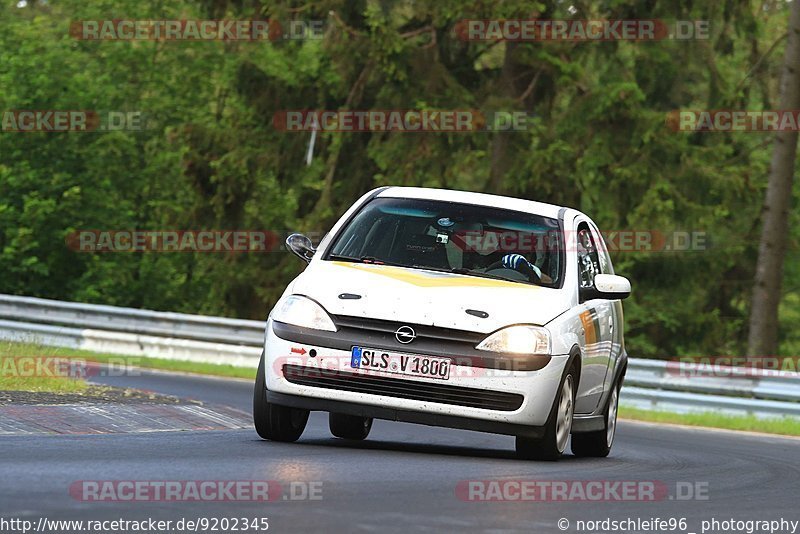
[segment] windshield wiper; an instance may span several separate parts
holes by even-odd
[[[345,261],[357,263],[373,264],[382,265],[401,265],[396,263],[381,260],[373,256],[364,256],[359,258],[332,253],[328,255],[328,260]]]
[[[519,281],[466,268],[440,268],[417,264],[409,265],[377,259],[373,256],[355,257],[332,253],[327,256],[329,260],[344,261],[358,263],[395,266],[414,269],[419,269],[447,273],[451,273],[479,277],[510,282],[525,283],[530,282]]]
[[[503,277],[465,268],[440,268],[416,264],[411,267],[418,269],[422,269],[436,272],[451,273],[486,278],[514,282],[519,282],[519,281],[510,279]]]
[[[515,282],[522,282],[520,281],[511,279],[496,275],[489,274],[484,272],[474,270],[461,267],[463,268],[454,268],[448,271],[457,274],[486,278],[506,281]]]

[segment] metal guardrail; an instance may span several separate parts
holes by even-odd
[[[68,302],[0,294],[0,339],[133,356],[141,356],[211,363],[223,363],[256,368],[263,343],[265,322],[100,305]]]
[[[745,368],[713,367],[668,361],[637,359],[630,358],[621,400],[626,405],[649,410],[661,410],[680,413],[703,412],[716,412],[737,415],[749,414],[761,417],[800,416],[800,373],[767,373]]]
[[[20,296],[0,295],[0,339],[40,343],[44,345],[75,348],[115,354],[141,356],[255,367],[261,352],[265,322],[67,302]],[[722,376],[705,376],[700,367],[694,370],[691,365],[662,361],[630,358],[622,402],[629,406],[686,413],[706,411],[763,416],[800,416],[800,374],[792,373],[757,376],[750,369],[730,368],[715,368]]]
[[[260,321],[243,320],[217,317],[145,310],[131,308],[58,301],[38,298],[6,295],[0,295],[0,319],[92,329],[101,329],[110,331],[239,345],[259,345],[263,342],[265,324]]]

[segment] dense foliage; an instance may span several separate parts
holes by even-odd
[[[148,117],[146,130],[97,133],[0,133],[0,292],[186,312],[261,318],[302,264],[287,253],[82,253],[69,250],[64,241],[76,229],[251,229],[324,231],[357,196],[380,184],[418,185],[493,192],[568,205],[585,211],[607,230],[706,231],[709,249],[689,252],[615,252],[616,271],[632,279],[635,291],[625,307],[628,351],[635,356],[663,357],[686,353],[727,354],[742,352],[757,245],[759,216],[768,170],[771,136],[761,133],[681,133],[666,127],[667,113],[677,109],[774,109],[788,12],[785,2],[776,0],[551,2],[322,0],[315,2],[193,0],[165,3],[155,0],[1,2],[0,7],[0,110],[39,109],[142,110]],[[310,134],[277,131],[271,123],[276,112],[289,109],[412,109],[522,110],[532,117],[528,131],[501,133],[323,133],[317,138],[311,166],[304,164]],[[637,42],[464,42],[452,30],[461,19],[538,18],[710,20],[709,40]],[[249,18],[323,20],[323,39],[265,42],[81,41],[69,36],[71,20]],[[800,342],[790,327],[800,313],[800,277],[793,240],[786,268],[781,351],[789,354]]]

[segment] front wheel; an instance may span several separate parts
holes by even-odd
[[[545,435],[541,438],[531,438],[516,436],[516,448],[517,456],[523,459],[545,460],[554,461],[561,457],[566,447],[571,430],[574,410],[575,388],[574,370],[570,369],[563,380],[545,429]]]
[[[571,447],[573,454],[582,457],[606,457],[610,452],[614,440],[616,428],[620,386],[615,384],[611,392],[605,412],[605,429],[598,431],[573,435]]]
[[[352,440],[363,440],[368,436],[372,426],[373,418],[357,416],[344,414],[330,413],[329,418],[329,427],[332,435],[340,438]]]
[[[253,418],[256,431],[261,438],[274,441],[287,442],[294,442],[301,436],[306,426],[310,411],[272,404],[267,401],[265,382],[265,356],[262,352],[254,388],[253,405]]]

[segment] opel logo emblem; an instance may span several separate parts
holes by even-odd
[[[416,338],[416,334],[413,328],[409,326],[400,326],[395,333],[395,337],[399,343],[406,344],[410,343]]]

